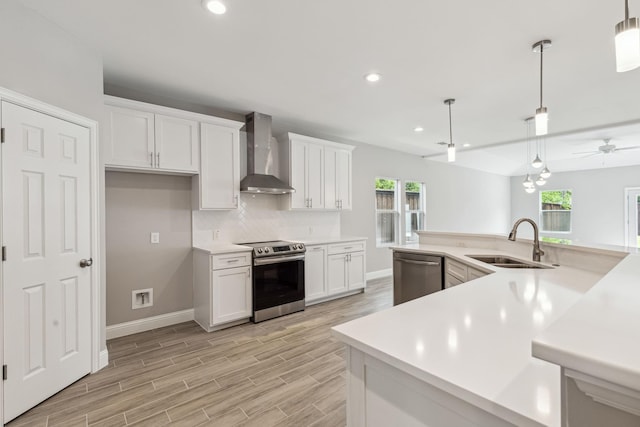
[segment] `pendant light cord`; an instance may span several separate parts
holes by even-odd
[[[544,43],[541,43],[540,46],[540,108],[543,108],[543,55]]]
[[[625,0],[625,21],[628,21],[629,19],[629,11],[628,0]]]
[[[448,103],[449,115],[449,122],[450,140],[450,144],[453,144],[452,139],[452,124],[451,107],[451,102]]]

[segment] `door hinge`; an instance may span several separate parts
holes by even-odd
[[[3,365],[2,372],[3,380],[7,380],[8,376],[7,378],[7,365],[5,365],[7,364]]]
[[[2,261],[6,261],[6,246],[2,246]]]
[[[0,128],[0,143],[4,143],[5,141],[5,128]]]

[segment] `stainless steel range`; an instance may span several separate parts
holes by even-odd
[[[251,320],[255,323],[295,312],[304,310],[305,302],[304,270],[305,246],[301,243],[281,241],[271,241],[267,242],[241,243],[241,245],[253,247],[253,265],[252,269],[253,277],[253,316]]]

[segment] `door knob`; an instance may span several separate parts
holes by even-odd
[[[89,260],[85,259],[81,259],[80,262],[80,267],[83,268],[89,267],[92,266],[93,262],[92,258],[87,259]]]

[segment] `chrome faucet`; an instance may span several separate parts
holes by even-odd
[[[541,256],[545,254],[540,248],[538,227],[536,223],[532,219],[526,218],[521,218],[516,221],[509,235],[508,240],[512,241],[516,240],[517,229],[519,225],[523,222],[528,222],[532,225],[534,232],[533,255],[532,259],[537,262],[541,262]]]

